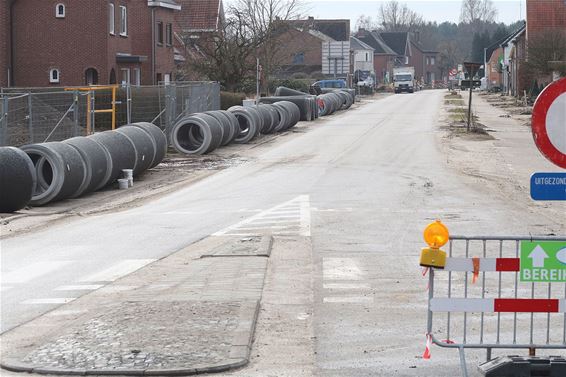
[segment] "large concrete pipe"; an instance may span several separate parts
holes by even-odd
[[[137,158],[135,146],[128,137],[121,133],[112,131],[106,131],[86,137],[94,140],[103,146],[110,154],[112,162],[112,168],[110,176],[108,180],[104,185],[111,184],[121,177],[123,169],[135,169]]]
[[[95,191],[103,187],[108,181],[112,171],[112,160],[108,151],[100,144],[94,140],[84,137],[75,137],[62,142],[75,148],[81,155],[86,167],[85,173],[86,175],[86,179],[77,192],[76,196]]]
[[[20,149],[13,147],[0,147],[0,180],[1,184],[0,195],[0,213],[10,213],[24,208],[30,201],[34,192],[36,184],[36,172],[32,161],[28,155]]]
[[[128,137],[133,144],[136,150],[136,158],[137,158],[133,172],[134,176],[138,175],[149,168],[154,160],[156,153],[156,145],[154,139],[149,134],[139,127],[129,126],[122,126],[115,131]]]
[[[222,127],[218,121],[212,116],[205,114],[194,114],[182,119],[173,126],[171,133],[171,142],[173,146],[178,152],[186,154],[204,154],[209,153],[219,146],[222,140],[223,132]]]
[[[233,141],[236,143],[247,143],[251,141],[259,132],[259,127],[260,127],[258,119],[259,117],[257,111],[249,111],[250,108],[239,106],[235,106],[228,109],[232,114],[236,116],[239,124],[239,133],[237,138]]]
[[[143,130],[153,137],[156,147],[156,151],[154,159],[148,168],[152,168],[158,165],[165,158],[167,151],[168,143],[167,138],[161,129],[157,126],[151,123],[145,122],[138,122],[136,123],[129,124],[129,126],[137,127]]]
[[[47,203],[77,196],[83,186],[86,179],[86,165],[80,153],[73,146],[60,142],[49,142],[47,143],[26,145],[21,148],[31,159],[34,165],[37,177],[37,183],[30,203],[33,205],[43,205]]]

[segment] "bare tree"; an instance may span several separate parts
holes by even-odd
[[[378,21],[381,27],[385,31],[414,31],[422,26],[424,23],[422,16],[410,9],[406,4],[402,4],[395,0],[393,0],[381,5],[378,11]]]
[[[191,35],[182,35],[190,57],[184,71],[191,72],[196,72],[202,77],[220,82],[225,88],[232,91],[238,89],[245,80],[253,80],[255,76],[256,58],[260,59],[264,73],[267,78],[277,64],[275,57],[280,47],[276,43],[277,34],[284,28],[285,21],[297,17],[300,6],[300,0],[237,0],[237,2],[228,8],[225,19],[216,33],[208,33],[195,38]]]
[[[370,16],[360,15],[356,21],[355,26],[355,30],[365,29],[366,30],[371,30],[375,28],[375,24],[373,19]]]
[[[495,22],[497,15],[497,10],[494,6],[492,0],[463,0],[462,3],[460,19],[461,22],[471,24],[475,24],[481,22]]]

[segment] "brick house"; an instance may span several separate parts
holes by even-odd
[[[437,80],[441,80],[441,72],[438,63],[438,52],[426,48],[419,42],[418,38],[407,32],[388,32],[368,31],[361,28],[356,35],[357,38],[374,48],[374,66],[378,83],[390,83],[392,75],[393,68],[398,67],[412,66],[415,67],[415,77],[419,80],[426,84],[432,84]]]
[[[375,31],[369,31],[361,28],[356,35],[357,38],[374,49],[374,57],[373,61],[377,84],[389,84],[392,76],[392,70],[395,65],[395,58],[398,54],[389,47],[381,37],[379,32]]]
[[[553,30],[561,32],[566,36],[566,0],[526,0],[527,10],[527,16],[526,37],[527,45],[530,43],[541,43],[545,38],[544,32]],[[545,77],[537,77],[538,84],[546,84],[557,78],[550,75]],[[560,64],[566,64],[566,58],[563,57]]]
[[[32,0],[11,0],[7,15],[3,14],[7,21],[6,25],[7,35],[2,36],[12,52],[3,71],[11,70],[9,85],[26,87],[65,86],[78,86],[88,84],[109,84],[127,82],[137,85],[147,85],[174,79],[175,66],[173,44],[175,12],[180,11],[180,5],[173,0],[47,0],[39,2]]]
[[[415,67],[415,77],[423,83],[425,84],[432,85],[437,81],[442,79],[442,73],[440,68],[438,56],[439,52],[434,50],[428,49],[423,46],[418,39],[418,33],[416,38],[411,38],[408,33],[411,50],[410,48],[411,55],[409,57],[409,66]]]
[[[280,30],[277,40],[280,47],[278,54],[277,60],[280,65],[280,70],[274,74],[279,78],[286,78],[298,73],[310,75],[311,74],[321,74],[322,68],[322,45],[324,42],[343,41],[349,41],[350,35],[350,20],[334,19],[316,19],[309,17],[308,19],[287,21],[283,21]]]
[[[527,40],[535,37],[546,30],[551,29],[566,30],[566,0],[526,0],[527,12]]]

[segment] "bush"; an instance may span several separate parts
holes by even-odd
[[[312,72],[310,76],[314,81],[319,81],[325,79],[325,75],[320,71],[314,71],[316,72]]]
[[[220,106],[222,110],[226,110],[231,107],[233,106],[242,105],[242,100],[246,99],[246,95],[243,93],[236,93],[221,91],[220,94],[220,101],[221,105]]]
[[[295,80],[303,80],[308,78],[308,75],[302,72],[296,72],[290,77]]]
[[[298,90],[304,92],[308,94],[311,80],[286,79],[285,79],[276,79],[269,82],[269,89],[270,93],[274,93],[277,87],[284,86],[291,89]]]

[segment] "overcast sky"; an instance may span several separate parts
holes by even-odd
[[[360,15],[366,15],[375,18],[379,5],[387,1],[365,0],[344,1],[336,0],[307,0],[307,10],[305,13],[316,18],[343,18],[350,19],[352,30],[356,21]],[[447,21],[458,22],[459,19],[462,0],[409,0],[407,1],[398,1],[401,3],[406,3],[410,8],[423,16],[428,21],[435,21],[439,22]],[[525,18],[525,0],[495,0],[493,2],[498,11],[497,21],[509,24]]]

